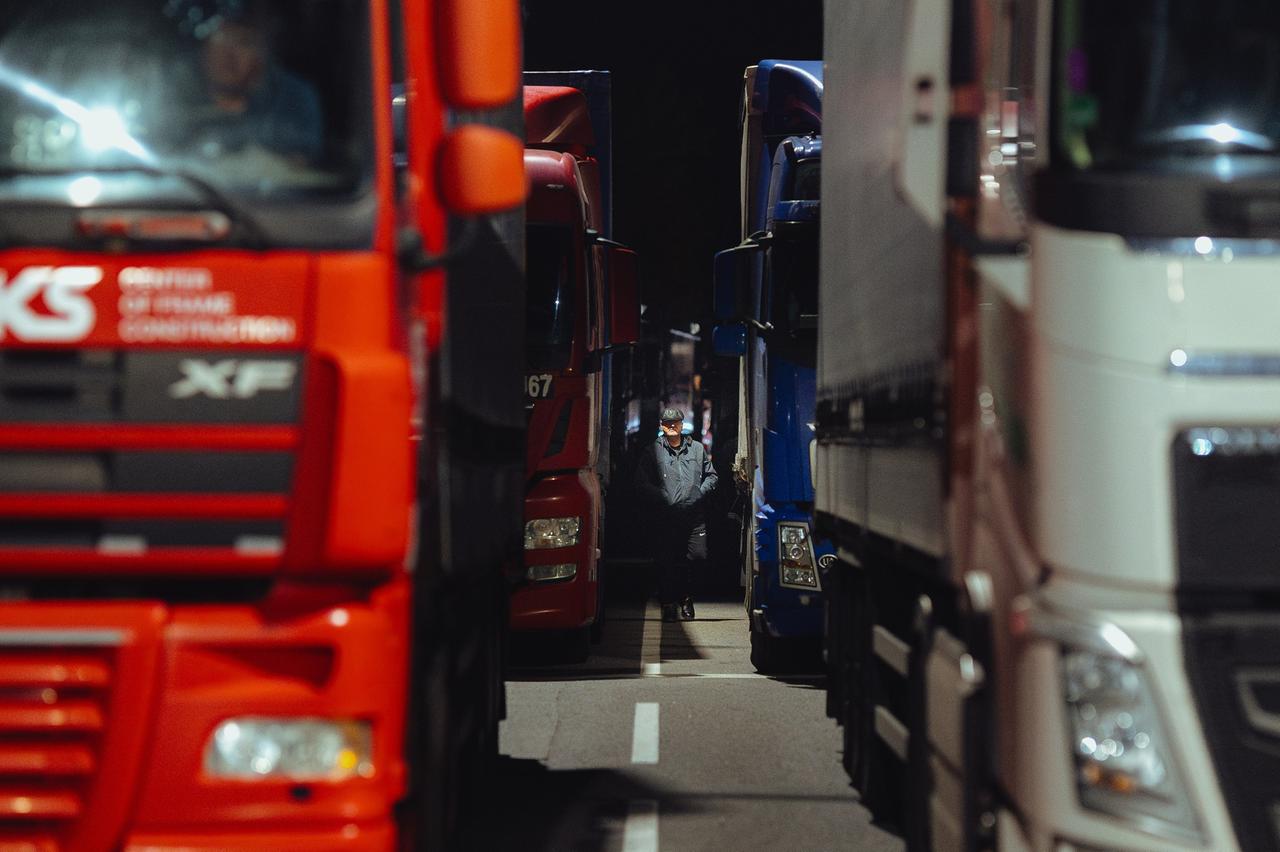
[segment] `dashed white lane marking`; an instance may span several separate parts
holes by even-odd
[[[629,803],[629,808],[624,827],[623,844],[623,852],[658,852],[658,802],[654,800],[634,800]]]
[[[660,608],[656,602],[651,599],[646,605],[642,636],[641,673],[646,676],[661,676],[661,642],[662,630],[660,616]]]
[[[657,764],[659,759],[659,704],[654,702],[638,702],[635,706],[633,734],[632,764]]]

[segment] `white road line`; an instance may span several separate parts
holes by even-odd
[[[634,800],[629,803],[629,807],[624,827],[623,844],[623,852],[658,852],[658,802],[654,800]]]
[[[635,706],[633,737],[632,764],[657,764],[659,760],[659,704],[654,702],[638,702]]]
[[[646,605],[642,636],[641,673],[646,676],[661,676],[661,641],[662,629],[660,617],[660,608],[656,602],[650,599]]]

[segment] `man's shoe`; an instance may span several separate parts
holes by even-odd
[[[661,618],[662,622],[674,622],[678,621],[677,608],[677,604],[663,604],[661,607]]]
[[[680,613],[682,620],[689,621],[695,619],[695,614],[694,605],[691,597],[686,597],[680,604]]]

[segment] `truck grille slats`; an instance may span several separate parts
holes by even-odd
[[[81,801],[78,796],[67,793],[28,793],[10,792],[0,788],[0,819],[45,820],[69,820],[78,817],[81,812]]]
[[[28,734],[40,734],[63,731],[100,731],[103,726],[103,718],[99,707],[92,702],[78,701],[58,701],[56,691],[48,690],[53,693],[53,701],[46,705],[44,691],[33,691],[31,700],[22,702],[0,701],[0,733],[17,732]]]
[[[0,659],[0,691],[18,687],[44,686],[54,688],[68,686],[103,687],[108,683],[110,674],[107,666],[101,662],[88,658],[69,658],[56,660],[28,659],[6,657]]]
[[[12,849],[66,849],[64,838],[86,814],[91,789],[99,773],[108,702],[114,678],[112,649],[101,648],[0,647],[0,852]]]
[[[258,519],[283,517],[287,507],[285,495],[150,495],[128,494],[98,495],[66,494],[32,494],[22,495],[0,494],[0,517],[45,518],[139,518],[212,519],[231,518]]]
[[[1188,676],[1209,747],[1239,844],[1243,852],[1263,852],[1280,846],[1280,758],[1280,652],[1280,617],[1274,613],[1238,613],[1190,616],[1183,618],[1183,649]]]
[[[255,575],[272,572],[281,564],[299,434],[303,355],[292,352],[237,350],[165,351],[105,350],[0,350],[0,572],[52,575],[90,575],[104,570],[142,575],[226,570]]]
[[[301,356],[291,353],[232,350],[185,352],[153,351],[73,350],[46,351],[0,350],[0,422],[33,423],[148,423],[181,422],[285,423],[295,421],[301,396]]]
[[[159,494],[204,493],[284,493],[288,488],[292,471],[292,455],[287,453],[230,451],[214,452],[109,451],[96,453],[0,452],[0,493],[155,493]]]
[[[1176,536],[1180,590],[1191,595],[1216,592],[1280,592],[1280,526],[1275,523],[1280,507],[1280,428],[1220,427],[1207,426],[1187,429],[1174,438],[1171,462],[1174,484]]]
[[[63,745],[25,747],[17,746],[0,750],[0,775],[23,776],[89,776],[95,769],[95,762],[92,750],[85,746]]]

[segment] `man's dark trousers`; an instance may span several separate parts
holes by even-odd
[[[691,595],[693,571],[704,563],[707,557],[707,540],[705,523],[699,522],[691,527],[686,523],[675,521],[670,524],[658,546],[657,556],[661,571],[659,598],[663,605],[678,604]]]

